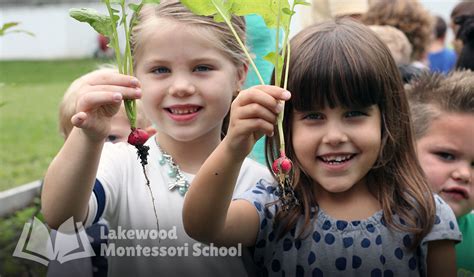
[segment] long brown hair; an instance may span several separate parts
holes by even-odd
[[[378,159],[367,175],[369,188],[382,206],[385,221],[389,227],[414,233],[413,246],[417,246],[425,235],[430,231],[434,221],[435,206],[430,188],[425,181],[416,156],[408,105],[401,78],[396,65],[388,49],[380,39],[367,27],[350,19],[338,19],[307,27],[291,40],[290,75],[287,88],[292,94],[292,99],[286,102],[284,124],[287,156],[294,162],[295,173],[293,185],[296,196],[301,204],[286,212],[280,210],[277,215],[277,224],[281,237],[295,226],[302,213],[305,220],[304,227],[299,235],[303,235],[310,225],[312,208],[317,206],[314,196],[314,181],[304,172],[292,145],[292,119],[295,111],[304,111],[320,109],[327,105],[332,108],[336,106],[351,107],[366,107],[377,104],[381,112],[382,130],[382,145]],[[279,139],[277,134],[273,140],[267,140],[267,163],[278,157],[275,148]],[[403,226],[394,220],[394,213],[407,223]]]

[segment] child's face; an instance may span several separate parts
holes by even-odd
[[[327,107],[323,110],[307,112],[299,112],[295,111],[292,124],[293,128],[292,141],[295,153],[304,170],[317,184],[319,197],[323,197],[329,193],[340,193],[350,191],[359,181],[363,180],[365,176],[372,167],[377,159],[381,145],[381,118],[379,109],[376,104],[368,108],[355,110],[338,107],[331,109]]]
[[[229,58],[215,48],[213,41],[209,39],[210,33],[205,33],[198,27],[187,25],[166,19],[158,19],[154,30],[150,31],[142,43],[141,53],[137,58],[137,76],[141,82],[143,93],[143,102],[149,118],[157,126],[157,130],[162,136],[167,135],[178,141],[192,141],[197,139],[217,141],[220,137],[222,122],[230,107],[232,97],[243,82],[245,77],[245,69],[236,67]]]
[[[471,211],[474,207],[474,187],[473,183],[474,145],[472,142],[474,137],[474,115],[451,113],[445,113],[433,120],[426,134],[417,141],[417,151],[419,160],[429,183],[435,192],[439,194],[451,207],[457,217],[461,216]]]

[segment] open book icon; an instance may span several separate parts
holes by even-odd
[[[63,223],[56,232],[49,233],[48,229],[38,218],[34,217],[33,221],[25,224],[21,235],[13,254],[14,256],[34,261],[47,266],[51,260],[56,260],[61,264],[68,261],[87,257],[96,256],[91,246],[84,228],[78,221],[75,225],[72,217]]]

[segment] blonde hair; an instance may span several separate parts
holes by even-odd
[[[68,88],[65,93],[60,103],[59,108],[59,112],[58,116],[59,122],[59,131],[62,137],[66,139],[73,128],[71,121],[72,116],[76,113],[76,102],[79,95],[78,94],[79,87],[81,86],[81,77],[75,80]]]
[[[215,22],[212,16],[199,16],[194,14],[177,0],[167,0],[157,4],[145,4],[139,14],[137,24],[133,29],[131,39],[131,47],[134,57],[138,56],[141,50],[141,43],[144,31],[154,26],[155,20],[159,18],[164,18],[173,20],[190,26],[202,28],[215,36],[211,42],[214,47],[223,53],[237,66],[247,63],[247,59],[243,50],[227,25],[223,22]],[[242,41],[245,45],[245,21],[242,17],[232,16],[231,21],[235,30]],[[137,59],[136,58],[134,66],[136,66]]]
[[[406,36],[403,32],[399,30],[394,27],[386,25],[381,26],[377,25],[370,25],[370,29],[375,32],[380,39],[384,42],[389,49],[397,65],[409,64],[412,51],[412,47]]]

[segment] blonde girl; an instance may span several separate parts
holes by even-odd
[[[237,245],[227,253],[211,251],[209,246],[194,241],[185,234],[181,218],[184,197],[195,174],[202,164],[219,143],[232,100],[244,82],[247,71],[247,62],[241,49],[227,26],[223,23],[215,23],[211,17],[197,17],[177,1],[169,0],[157,5],[145,5],[141,12],[138,25],[132,30],[135,78],[111,72],[99,72],[88,78],[88,84],[81,86],[81,92],[76,104],[77,113],[71,118],[74,127],[63,147],[51,164],[47,172],[42,196],[43,212],[48,224],[55,229],[70,217],[88,226],[103,217],[109,222],[108,245],[101,245],[101,253],[109,259],[109,276],[223,276],[232,275],[241,276],[246,274],[241,257],[245,251]],[[157,134],[147,141],[146,146],[150,147],[146,171],[151,187],[146,187],[146,180],[134,148],[124,143],[113,145],[104,142],[110,129],[111,119],[119,110],[122,99],[141,99],[147,116],[157,129]],[[240,194],[264,175],[270,175],[265,168],[250,160],[245,159],[235,192]],[[245,25],[242,18],[233,17],[232,22],[240,36],[244,39]]]

